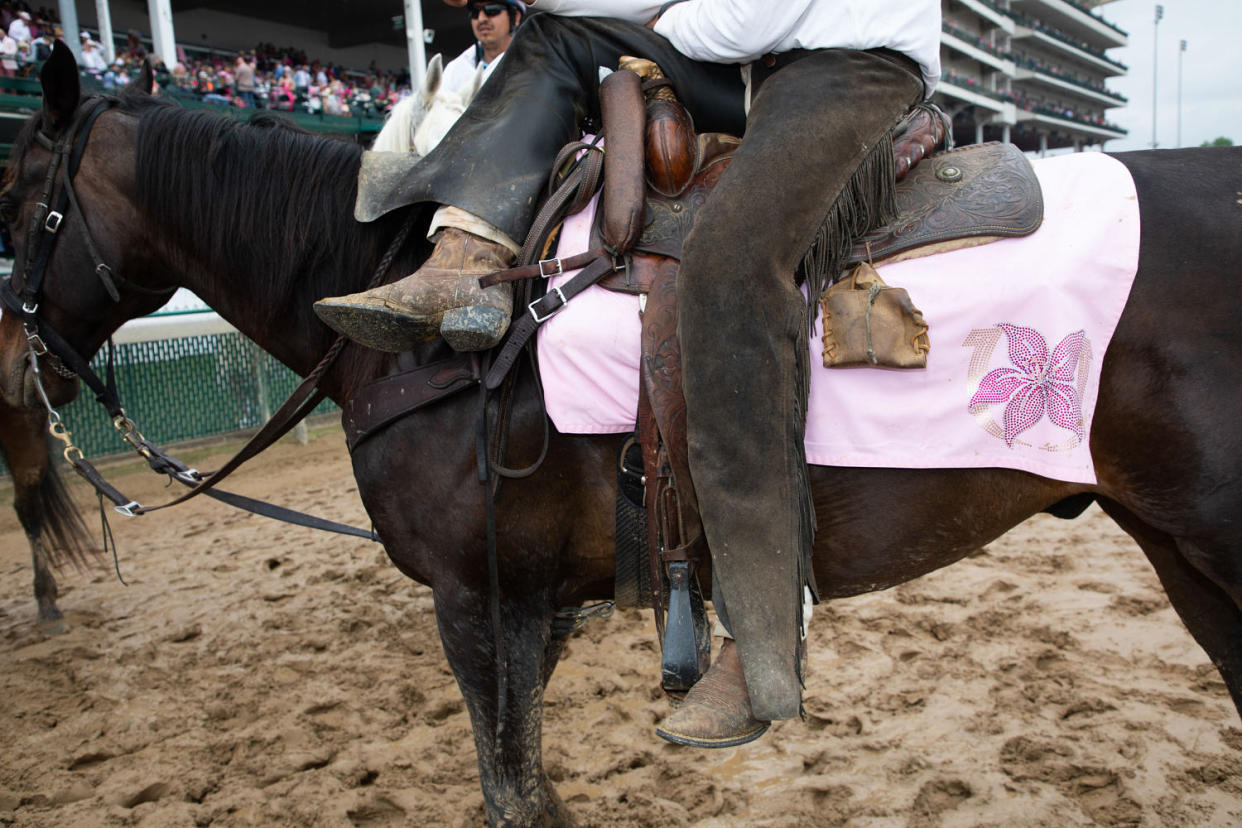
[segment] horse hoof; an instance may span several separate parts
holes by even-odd
[[[44,635],[49,636],[58,636],[69,632],[70,627],[65,619],[63,617],[54,619],[41,619],[37,624],[38,631]]]

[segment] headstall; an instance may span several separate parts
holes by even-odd
[[[114,97],[90,97],[59,141],[39,129],[33,139],[52,153],[42,190],[27,228],[25,254],[13,273],[20,274],[21,284],[14,286],[14,277],[0,278],[0,304],[22,319],[28,344],[30,364],[38,394],[49,415],[49,434],[65,444],[64,459],[123,515],[133,516],[169,506],[201,493],[243,509],[300,525],[377,540],[373,530],[356,528],[212,488],[217,481],[288,431],[324,398],[314,386],[341,349],[340,341],[279,411],[225,467],[214,473],[201,473],[173,457],[143,437],[120,403],[113,364],[113,345],[109,337],[105,382],[60,333],[38,316],[44,282],[59,233],[69,212],[76,211],[81,220],[84,242],[93,261],[94,271],[113,302],[119,302],[123,291],[168,298],[178,287],[152,289],[127,280],[104,262],[93,239],[73,185],[91,130],[99,116],[118,104]],[[151,468],[193,489],[170,503],[146,508],[111,486],[85,458],[50,403],[39,376],[39,358],[44,358],[49,368],[66,379],[77,376],[92,389],[124,441],[145,458]],[[385,263],[389,262],[408,231],[408,226],[395,242]]]

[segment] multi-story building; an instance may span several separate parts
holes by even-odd
[[[1011,142],[1027,151],[1087,147],[1125,136],[1127,131],[1108,120],[1108,110],[1125,106],[1127,98],[1108,88],[1107,79],[1124,75],[1128,67],[1105,54],[1107,50],[1127,45],[1128,34],[1096,13],[1095,8],[1110,0],[943,0],[942,78],[934,100],[952,119],[957,144],[997,140]]]

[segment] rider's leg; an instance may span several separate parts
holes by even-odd
[[[538,15],[523,23],[500,65],[441,143],[416,166],[402,189],[412,201],[429,201],[462,209],[493,226],[510,239],[522,241],[532,221],[557,152],[590,121],[599,121],[598,84],[600,68],[615,69],[622,54],[646,57],[659,64],[695,117],[699,130],[741,133],[745,125],[738,66],[695,62],[676,51],[666,39],[641,26],[613,20]],[[479,274],[464,267],[451,279],[444,274],[453,272],[463,257],[451,252],[433,262],[435,280],[425,281],[418,271],[391,289],[323,300],[315,306],[321,318],[331,326],[374,347],[395,351],[407,349],[435,333],[445,312],[466,317],[462,338],[487,348],[505,329],[494,325],[496,315],[507,317],[507,300],[497,298],[506,288],[480,291],[476,285],[445,289],[445,282],[474,282]],[[487,251],[472,242],[466,257],[477,267],[502,268],[509,263],[498,249]],[[470,329],[469,316],[487,320],[477,336]],[[383,330],[375,337],[365,333],[373,323]]]
[[[801,706],[800,603],[808,579],[814,519],[807,483],[803,442],[808,376],[808,302],[795,283],[795,270],[813,245],[836,249],[847,216],[873,210],[891,184],[891,171],[873,148],[891,152],[883,138],[910,106],[923,96],[922,78],[913,63],[890,54],[824,49],[793,62],[770,77],[755,97],[744,139],[684,246],[678,297],[690,464],[721,597],[725,597],[755,721],[797,717]],[[697,699],[692,689],[685,704],[662,725],[664,735],[684,732],[683,722],[693,717],[704,747],[724,739],[736,718],[728,709],[713,723],[711,693]],[[702,681],[714,681],[715,664]]]

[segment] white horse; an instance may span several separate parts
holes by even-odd
[[[384,126],[372,144],[372,151],[411,152],[424,157],[442,139],[476,94],[483,83],[484,68],[481,64],[476,70],[472,80],[464,89],[454,92],[441,88],[443,76],[443,64],[441,54],[435,54],[430,61],[421,90],[399,101],[393,108]]]

